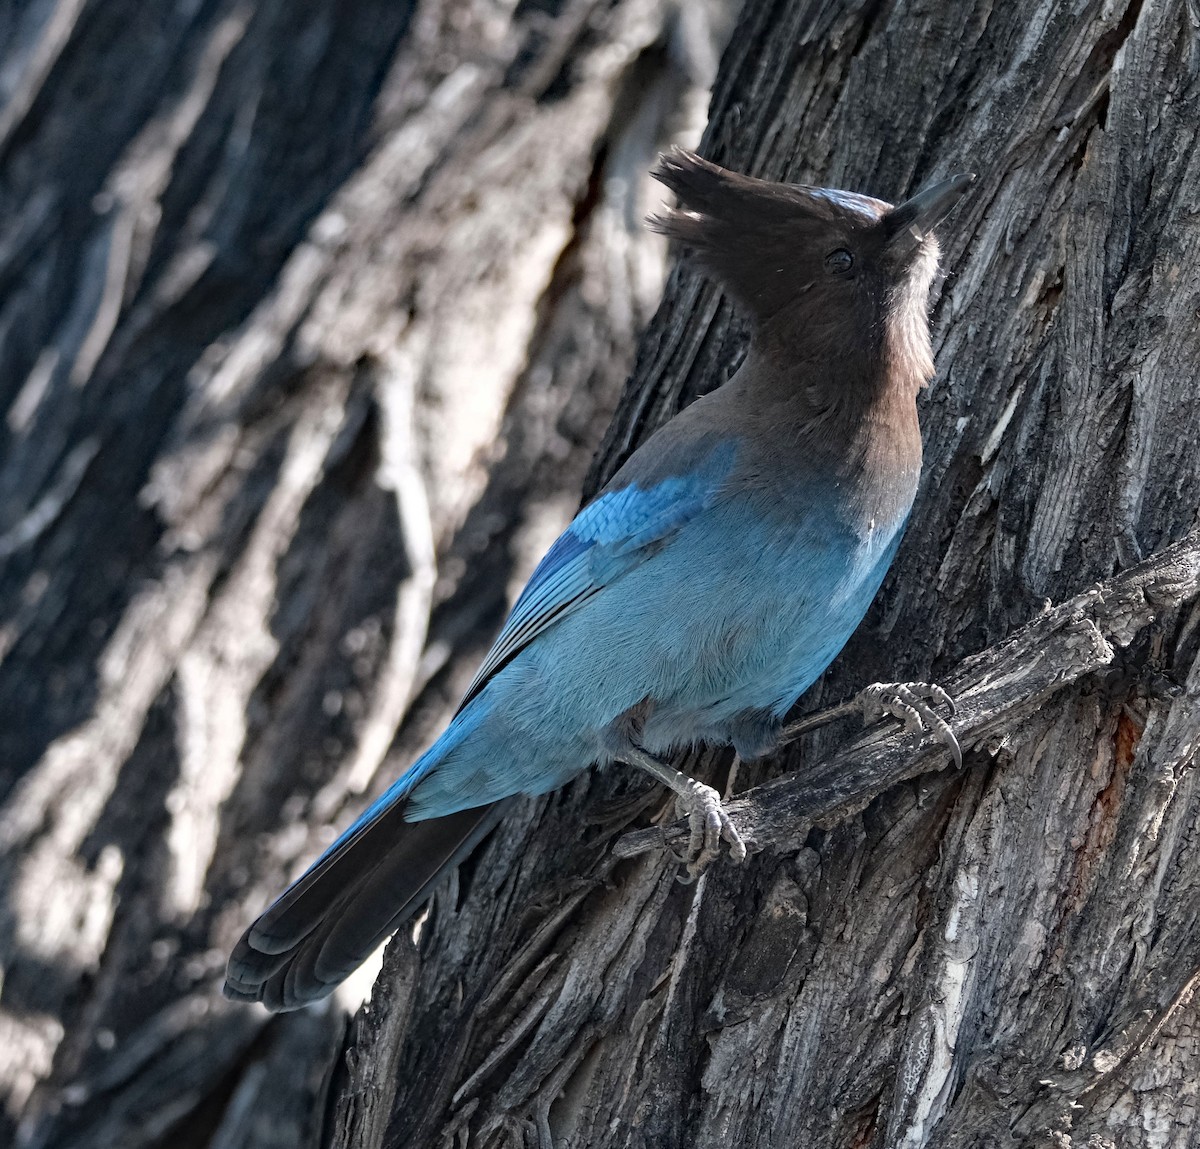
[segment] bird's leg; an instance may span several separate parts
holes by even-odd
[[[678,805],[688,818],[691,832],[686,861],[688,872],[692,878],[699,876],[720,854],[720,844],[723,839],[728,844],[730,860],[740,863],[746,859],[746,845],[722,805],[720,797],[716,790],[686,775],[637,746],[631,746],[621,753],[623,761],[642,770],[675,792]]]
[[[778,745],[785,745],[811,730],[854,713],[861,713],[867,722],[889,715],[899,718],[910,732],[931,731],[947,746],[957,766],[962,767],[961,747],[951,727],[933,708],[933,704],[941,703],[948,707],[951,716],[955,715],[955,705],[951,696],[939,685],[923,682],[906,683],[878,683],[868,686],[852,699],[812,715],[806,716],[784,728]]]
[[[734,796],[734,791],[739,772],[742,764],[741,755],[735,752],[728,772],[722,801],[727,800]]]

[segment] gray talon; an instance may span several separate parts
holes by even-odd
[[[747,854],[745,843],[723,807],[720,796],[714,788],[692,780],[688,792],[677,796],[677,809],[689,819],[690,833],[686,863],[690,882],[706,870],[720,856],[722,840],[729,845],[730,860],[741,863]]]
[[[876,683],[864,689],[857,698],[867,721],[887,715],[900,719],[911,733],[930,731],[948,747],[957,767],[961,769],[963,763],[961,747],[950,725],[929,705],[929,701],[946,705],[952,717],[957,712],[952,697],[938,684],[915,682],[911,683]]]
[[[747,857],[746,845],[723,807],[720,795],[715,789],[693,779],[635,745],[630,745],[621,756],[630,764],[642,770],[675,792],[678,812],[689,820],[690,835],[686,857],[679,861],[686,863],[689,883],[702,873],[720,854],[722,841],[728,844],[730,859],[738,864]]]

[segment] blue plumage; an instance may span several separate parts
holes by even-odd
[[[672,215],[660,225],[685,240],[752,313],[754,330],[750,353],[735,378],[676,417],[634,454],[597,498],[581,511],[539,564],[446,731],[249,930],[231,958],[226,992],[286,1009],[323,995],[423,898],[444,868],[462,856],[488,827],[486,809],[512,795],[550,792],[593,763],[634,762],[670,784],[744,856],[744,847],[713,794],[661,762],[693,742],[731,743],[744,758],[758,756],[774,746],[786,711],[838,653],[870,604],[896,552],[916,491],[921,458],[914,397],[931,370],[925,303],[937,256],[920,198],[896,209],[867,197],[746,180],[679,155],[659,174],[697,211]]]
[[[902,523],[861,538],[839,520],[835,508],[814,503],[810,513],[787,525],[736,492],[731,493],[692,517],[657,548],[641,547],[622,574],[576,605],[495,674],[459,716],[485,712],[486,738],[454,739],[410,791],[409,819],[435,817],[518,793],[541,793],[558,787],[590,763],[606,764],[622,756],[628,732],[623,717],[639,709],[637,743],[659,757],[693,742],[733,743],[743,756],[755,757],[769,749],[782,716],[839,651],[871,601],[894,554]]]
[[[737,445],[730,439],[712,443],[707,436],[697,444],[696,456],[688,469],[645,486],[634,481],[607,491],[583,509],[538,565],[463,699],[466,705],[492,676],[540,633],[649,556],[656,546],[665,545],[685,524],[713,504],[732,467]]]

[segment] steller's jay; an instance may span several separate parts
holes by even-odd
[[[956,175],[896,207],[861,194],[747,178],[677,149],[654,172],[677,196],[681,206],[649,221],[652,227],[684,243],[751,318],[751,340],[744,363],[728,383],[693,403],[645,442],[559,538],[537,567],[444,734],[246,931],[229,960],[225,993],[276,1010],[294,1009],[325,996],[426,900],[434,886],[494,826],[501,799],[555,790],[593,763],[632,763],[675,790],[692,822],[692,873],[716,857],[723,839],[737,861],[746,848],[715,792],[670,767],[671,752],[694,742],[731,743],[742,758],[761,756],[779,743],[787,710],[834,658],[864,615],[895,555],[918,485],[922,451],[915,398],[934,372],[926,306],[939,255],[932,229],[952,207],[973,177]],[[864,691],[868,703],[952,735],[921,697],[947,700],[937,688],[918,684]]]

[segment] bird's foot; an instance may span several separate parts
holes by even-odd
[[[962,753],[957,739],[948,723],[936,713],[931,704],[945,704],[952,718],[957,710],[950,694],[936,684],[920,682],[904,683],[877,683],[867,687],[852,699],[821,711],[803,716],[782,730],[778,745],[782,747],[813,730],[856,713],[861,714],[867,722],[886,716],[898,717],[908,730],[914,732],[931,731],[947,746],[957,766],[962,767]]]
[[[730,861],[742,863],[747,855],[747,847],[732,820],[724,809],[720,795],[714,788],[683,775],[686,780],[686,787],[677,791],[676,806],[679,815],[689,818],[690,836],[686,854],[678,859],[686,866],[689,881],[694,881],[720,856],[722,840],[728,845]]]
[[[952,717],[956,711],[953,699],[942,687],[932,683],[912,682],[908,683],[878,683],[870,685],[860,692],[853,701],[868,722],[890,715],[901,720],[909,732],[931,732],[948,747],[957,767],[961,768],[963,763],[961,748],[952,728],[932,707],[937,704],[945,705]]]
[[[748,848],[723,806],[721,798],[715,789],[690,777],[636,745],[631,745],[622,754],[623,760],[642,770],[674,791],[680,815],[689,819],[690,835],[686,855],[676,857],[687,867],[688,883],[699,877],[720,854],[722,840],[729,846],[729,858],[736,863],[744,862]]]

